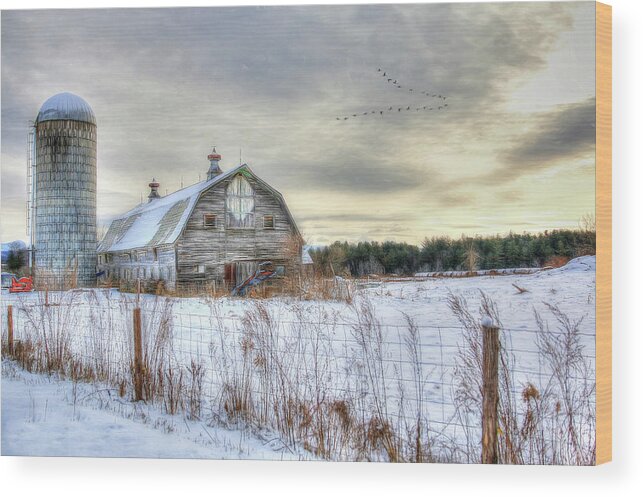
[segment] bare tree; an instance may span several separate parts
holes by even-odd
[[[465,253],[465,264],[468,271],[475,271],[477,268],[477,264],[480,258],[480,257],[474,246],[473,242],[471,242],[468,247]]]
[[[579,222],[579,226],[581,230],[589,232],[596,232],[596,219],[594,213],[590,212],[591,213],[585,213],[581,218]]]

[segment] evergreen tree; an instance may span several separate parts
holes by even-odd
[[[490,269],[520,267],[543,267],[551,257],[557,256],[567,259],[584,255],[595,254],[595,232],[580,229],[547,231],[535,235],[527,233],[519,234],[511,232],[506,236],[469,237],[463,236],[458,239],[452,239],[446,236],[425,238],[420,247],[404,243],[390,241],[349,243],[336,241],[329,246],[310,252],[320,272],[327,275],[348,273],[353,276],[363,276],[368,274],[395,273],[408,275],[420,271],[468,270],[474,266],[480,269]]]

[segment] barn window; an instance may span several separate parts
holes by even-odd
[[[274,216],[272,215],[264,215],[263,218],[263,228],[266,229],[274,229],[275,225],[274,224]]]
[[[195,267],[195,272],[200,274],[205,273],[205,266],[204,264],[200,264],[196,266]]]
[[[205,227],[216,227],[216,214],[207,213],[209,214],[203,214],[204,226]]]
[[[255,196],[253,188],[247,180],[241,175],[236,175],[228,186],[226,192],[226,227],[231,228],[254,228],[255,222]]]
[[[158,250],[157,248],[153,248],[152,250],[153,256],[153,260],[156,261],[158,260]]]

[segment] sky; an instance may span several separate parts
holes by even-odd
[[[324,244],[339,240],[392,240],[418,244],[426,237],[505,233],[577,227],[582,216],[595,210],[595,41],[594,2],[510,3],[64,10],[6,10],[2,12],[1,164],[0,235],[3,241],[25,238],[26,141],[29,126],[45,99],[66,90],[84,98],[95,111],[98,128],[98,221],[100,226],[139,203],[149,193],[148,182],[156,177],[162,195],[205,179],[211,147],[216,145],[224,172],[242,162],[282,193],[307,243]]]

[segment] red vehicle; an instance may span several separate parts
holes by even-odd
[[[34,290],[32,277],[24,277],[17,279],[13,276],[11,280],[11,285],[9,289],[9,293],[17,293],[30,292]]]

